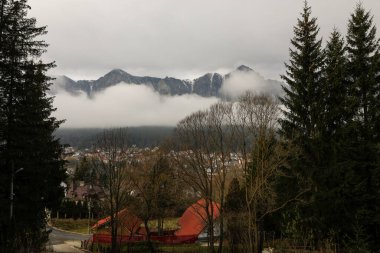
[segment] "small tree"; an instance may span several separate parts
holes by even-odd
[[[163,150],[158,149],[158,150],[144,152],[142,157],[140,159],[133,161],[133,171],[131,176],[133,189],[134,188],[132,200],[133,204],[129,206],[137,216],[143,220],[147,234],[147,238],[150,250],[153,253],[155,250],[151,241],[151,237],[150,228],[148,223],[152,218],[157,218],[159,223],[158,228],[159,233],[162,232],[163,222],[164,215],[170,212],[170,210],[175,204],[176,189],[174,180],[175,180],[174,172],[168,160],[167,156]]]
[[[231,182],[229,186],[228,192],[226,196],[226,201],[225,210],[227,218],[227,238],[229,243],[229,247],[231,252],[232,253],[238,252],[238,244],[242,242],[243,235],[245,228],[245,222],[241,218],[243,213],[244,197],[244,193],[240,186],[239,180],[235,177]]]
[[[77,165],[74,174],[74,178],[72,179],[77,180],[84,181],[88,183],[92,183],[94,180],[95,175],[95,171],[90,161],[84,155],[84,157],[80,159],[78,164]]]

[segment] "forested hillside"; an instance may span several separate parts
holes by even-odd
[[[171,135],[174,129],[173,127],[155,126],[143,126],[139,127],[127,127],[129,145],[135,145],[138,147],[153,147],[158,145]],[[55,136],[60,139],[63,145],[67,144],[74,147],[81,148],[90,148],[94,145],[99,134],[100,134],[106,129],[100,128],[60,128],[55,132]]]

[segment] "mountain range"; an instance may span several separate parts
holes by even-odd
[[[208,73],[198,78],[191,80],[183,80],[171,77],[162,78],[146,76],[134,76],[120,69],[115,69],[96,80],[81,80],[75,81],[66,76],[57,76],[50,90],[51,95],[57,94],[61,89],[73,95],[78,95],[84,92],[90,99],[99,92],[103,91],[108,88],[121,83],[139,85],[146,85],[152,87],[157,93],[164,95],[172,95],[195,94],[204,97],[223,97],[221,90],[223,83],[235,74],[252,74],[262,83],[266,86],[268,86],[268,90],[278,90],[278,87],[281,87],[281,82],[264,78],[252,69],[244,65],[241,65],[235,70],[225,75],[222,75],[218,73]]]

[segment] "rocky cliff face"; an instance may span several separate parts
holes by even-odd
[[[193,89],[193,93],[206,97],[215,96],[220,96],[219,91],[222,85],[224,77],[217,73],[209,73],[205,75],[194,80]]]
[[[65,76],[61,76],[57,77],[51,89],[51,94],[56,94],[61,89],[73,95],[81,94],[79,93],[84,91],[90,98],[97,93],[120,83],[139,85],[146,85],[152,87],[154,90],[163,95],[172,95],[195,94],[204,97],[220,97],[221,95],[220,91],[224,81],[230,77],[231,73],[224,76],[217,73],[208,73],[194,80],[183,80],[170,77],[163,78],[151,77],[147,76],[141,77],[132,75],[120,69],[115,69],[96,80],[83,80],[75,81]],[[252,69],[243,65],[237,68],[234,72],[248,72],[253,71]],[[270,84],[277,81],[268,80],[268,84]]]

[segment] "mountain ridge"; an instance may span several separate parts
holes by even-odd
[[[172,77],[168,77],[162,78],[146,76],[135,76],[121,69],[114,69],[107,73],[103,76],[95,80],[80,80],[76,81],[66,76],[58,76],[52,85],[50,93],[57,94],[61,89],[72,95],[78,95],[84,92],[91,99],[95,94],[120,83],[151,86],[155,91],[162,95],[173,95],[196,94],[203,97],[222,97],[221,90],[224,81],[230,78],[233,73],[251,73],[261,77],[266,82],[271,85],[275,82],[281,83],[277,81],[265,79],[248,66],[241,65],[233,71],[225,75],[222,75],[218,73],[207,73],[199,77],[192,80],[184,80]]]

